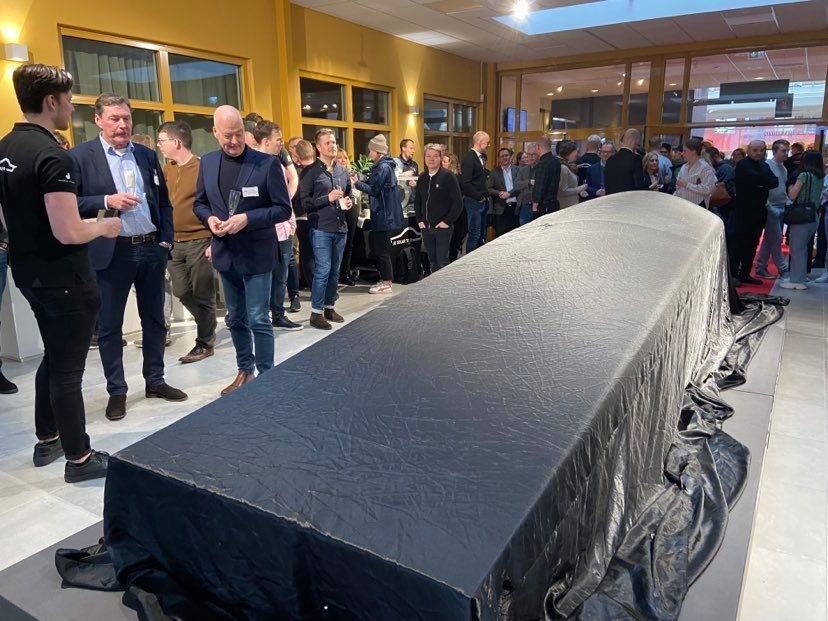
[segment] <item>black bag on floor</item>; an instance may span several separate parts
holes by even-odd
[[[411,284],[420,281],[420,261],[418,249],[411,246],[406,246],[396,255],[395,262],[393,267],[394,281],[403,284]]]

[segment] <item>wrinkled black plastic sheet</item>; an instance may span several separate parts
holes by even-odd
[[[719,546],[728,510],[744,483],[747,450],[718,429],[729,410],[718,394],[718,382],[744,367],[746,356],[721,369],[738,329],[729,312],[723,230],[718,218],[677,198],[653,193],[631,193],[604,198],[539,220],[483,247],[270,371],[245,388],[215,402],[113,457],[106,486],[105,537],[120,581],[163,610],[186,619],[413,619],[674,618],[688,586]]]

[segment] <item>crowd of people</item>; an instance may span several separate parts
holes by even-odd
[[[790,204],[824,204],[824,168],[820,154],[777,140],[767,161],[763,141],[755,141],[727,162],[713,146],[693,137],[677,150],[655,138],[644,153],[637,129],[624,131],[617,150],[614,143],[591,135],[582,154],[575,142],[541,137],[515,155],[510,147],[498,148],[496,165],[487,166],[488,134],[478,130],[467,154],[452,154],[439,144],[424,145],[421,173],[413,139],[402,139],[398,158],[391,157],[386,136],[378,134],[368,142],[369,174],[356,174],[349,155],[337,145],[334,129],[320,128],[311,141],[296,135],[284,144],[281,126],[254,113],[243,118],[238,109],[224,105],[215,109],[213,133],[219,148],[199,158],[192,151],[192,129],[180,119],[161,124],[156,140],[132,134],[132,108],[124,96],[104,92],[94,104],[98,136],[71,149],[61,135],[72,121],[72,78],[63,69],[26,63],[13,72],[14,87],[24,118],[0,143],[0,294],[5,286],[7,261],[19,289],[32,307],[44,345],[44,356],[36,375],[34,465],[42,466],[66,456],[65,481],[74,482],[105,476],[108,455],[90,448],[80,384],[90,344],[98,347],[109,397],[104,415],[114,421],[126,417],[128,387],[123,366],[123,325],[128,296],[134,288],[142,330],[144,396],[171,401],[185,401],[189,395],[165,382],[165,346],[169,344],[172,298],[177,298],[196,320],[196,336],[192,349],[178,360],[187,365],[214,356],[217,325],[217,275],[227,313],[224,319],[235,350],[237,374],[220,394],[227,395],[274,366],[274,329],[296,331],[304,327],[287,316],[301,311],[299,292],[303,284],[310,289],[309,326],[325,331],[346,320],[336,309],[340,285],[354,285],[354,236],[366,228],[379,279],[368,289],[371,294],[391,293],[395,278],[390,235],[405,227],[407,206],[422,238],[422,269],[426,275],[535,219],[606,195],[638,190],[670,193],[717,214],[725,223],[734,284],[758,282],[751,274],[756,248],[764,232],[755,275],[769,279],[768,261],[772,259],[786,289],[804,289],[817,221],[791,223],[788,229],[790,252],[787,261],[782,253],[783,220]],[[14,393],[18,388],[0,373],[0,393]],[[401,205],[400,183],[407,185],[410,205]],[[367,200],[369,217],[362,220],[357,206]]]

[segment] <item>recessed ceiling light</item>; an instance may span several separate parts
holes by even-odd
[[[623,85],[622,84],[622,81],[620,81],[616,84],[619,86]]]
[[[644,79],[640,79],[637,81],[637,85],[639,86],[642,86],[644,82]]]
[[[758,80],[763,80],[766,78],[759,76],[761,77],[756,77],[753,79]]]
[[[545,95],[549,96],[553,96],[554,94],[554,92],[550,92]]]
[[[669,83],[669,86],[675,86],[678,84],[676,83]]]
[[[599,89],[592,89],[591,91],[592,93],[596,93],[599,92]]]
[[[563,85],[560,86],[556,88],[558,89],[556,89],[558,93],[561,93],[563,89]]]

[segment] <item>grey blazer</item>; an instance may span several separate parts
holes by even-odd
[[[491,213],[494,215],[503,215],[506,204],[506,201],[498,197],[499,192],[506,191],[504,175],[502,168],[498,166],[493,168],[487,181],[487,186],[489,194],[493,199]],[[516,165],[512,165],[511,169],[513,188],[510,193],[510,197],[517,197],[525,189],[529,187],[530,171],[528,167]]]

